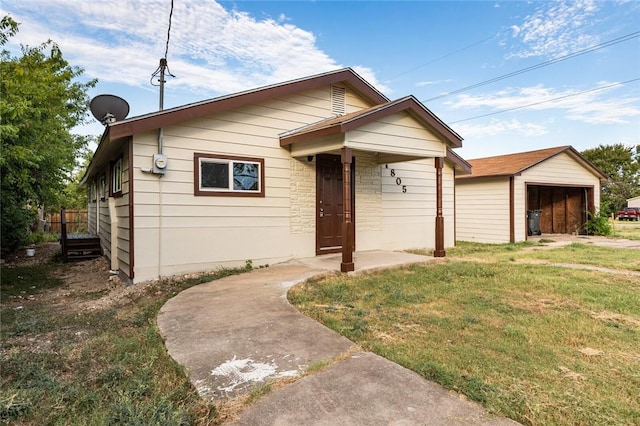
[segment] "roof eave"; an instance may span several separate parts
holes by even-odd
[[[364,113],[324,127],[307,131],[302,130],[298,133],[280,137],[280,146],[286,146],[298,142],[309,140],[322,136],[333,135],[341,132],[345,133],[359,128],[367,124],[374,122],[397,112],[406,111],[428,128],[433,131],[441,138],[445,140],[447,146],[458,147],[462,147],[462,138],[447,126],[425,107],[412,96],[408,96],[382,105]]]
[[[362,95],[374,104],[387,103],[389,99],[368,83],[350,68],[346,68],[334,71],[277,84],[254,89],[243,92],[212,99],[127,119],[112,125],[112,138],[119,138],[157,129],[185,121],[267,100],[285,96],[304,90],[340,83],[346,84]]]
[[[472,167],[469,163],[456,153],[452,149],[448,147],[446,151],[446,155],[445,159],[455,166],[453,167],[457,170],[465,174],[472,174]]]
[[[110,139],[109,132],[110,134],[110,125],[107,124],[104,130],[97,147],[94,153],[90,162],[85,171],[83,176],[80,181],[80,185],[85,185],[88,179],[94,174],[94,170],[103,150],[106,148],[102,147],[109,143],[104,141]]]

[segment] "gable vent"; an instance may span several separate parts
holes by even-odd
[[[340,115],[344,115],[346,112],[346,104],[345,95],[346,91],[344,87],[331,86],[331,110],[333,114]]]

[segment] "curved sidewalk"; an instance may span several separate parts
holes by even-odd
[[[293,261],[199,285],[186,290],[171,299],[160,309],[158,325],[170,355],[186,368],[189,377],[201,396],[211,401],[222,401],[251,391],[274,379],[299,376],[311,365],[340,359],[327,368],[267,394],[241,414],[238,424],[253,425],[403,425],[426,424],[451,425],[513,425],[517,423],[487,414],[481,406],[424,379],[419,375],[377,355],[357,351],[354,343],[297,311],[287,300],[286,293],[294,284],[339,269],[339,254]],[[432,258],[405,253],[375,251],[355,254],[356,273],[360,271],[432,261]]]

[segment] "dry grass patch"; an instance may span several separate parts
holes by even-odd
[[[301,310],[370,350],[484,404],[486,408],[526,424],[640,424],[640,401],[636,395],[640,385],[637,358],[640,349],[640,332],[636,324],[640,317],[640,277],[620,276],[595,272],[509,262],[487,263],[450,261],[443,263],[417,266],[367,275],[333,277],[293,288],[289,294],[289,300]],[[489,256],[504,253],[504,248],[492,247]],[[330,309],[329,306],[346,306],[350,309]],[[475,255],[482,255],[476,246]]]

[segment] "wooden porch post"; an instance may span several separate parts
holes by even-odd
[[[434,257],[445,257],[446,253],[444,247],[444,221],[442,203],[442,178],[444,159],[441,157],[435,157],[436,181],[436,207],[435,230],[435,244]]]
[[[342,148],[341,159],[343,166],[343,213],[342,236],[342,261],[340,266],[341,272],[345,272],[354,271],[355,268],[353,260],[353,236],[354,234],[351,207],[352,203],[351,184],[351,175],[352,153],[351,148]]]

